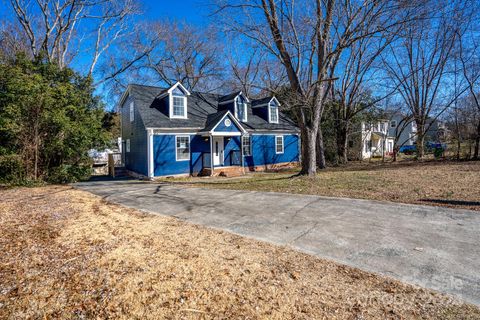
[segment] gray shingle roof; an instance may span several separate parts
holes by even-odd
[[[226,112],[226,110],[219,111],[218,104],[221,98],[225,99],[230,97],[230,101],[239,92],[224,96],[208,93],[192,92],[187,98],[187,119],[170,119],[168,113],[167,98],[158,99],[158,96],[164,92],[165,88],[131,84],[129,93],[132,98],[146,128],[167,128],[171,129],[178,128],[194,128],[202,131],[213,125],[221,119]],[[240,122],[243,127],[248,130],[273,130],[298,131],[298,128],[292,120],[280,112],[279,123],[275,124],[268,123],[268,121],[260,116],[252,113],[252,108],[248,108],[247,122]]]
[[[255,106],[263,105],[269,102],[273,97],[270,96],[270,97],[261,98],[261,99],[252,100],[251,103],[252,107],[257,107]]]
[[[211,114],[207,116],[207,120],[205,128],[204,127],[203,131],[208,131],[212,130],[215,126],[224,116],[224,115],[228,113],[228,110],[223,110],[216,113]]]
[[[238,91],[227,95],[221,96],[218,98],[218,103],[232,100],[242,92],[240,91]]]

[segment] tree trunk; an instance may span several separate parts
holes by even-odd
[[[316,139],[316,163],[317,167],[321,169],[325,169],[326,167],[325,152],[323,136],[322,130],[320,126],[319,126]]]
[[[304,128],[301,133],[302,135],[302,167],[301,174],[305,174],[311,177],[316,177],[316,132],[309,128]]]
[[[416,142],[417,156],[418,159],[423,159],[423,158],[425,154],[424,146],[425,134],[424,130],[425,128],[423,123],[418,123],[417,121],[417,138]]]
[[[423,159],[424,155],[425,155],[424,144],[425,137],[422,133],[421,135],[418,135],[416,143],[417,151],[417,158],[419,159]]]
[[[475,146],[473,158],[477,160],[479,159],[480,145],[480,119],[478,122],[477,128],[477,132],[475,142]]]
[[[348,127],[345,123],[345,125],[341,125],[341,124],[337,122],[336,129],[336,136],[337,152],[338,162],[342,164],[346,164],[348,160],[347,154],[348,146],[347,148],[348,140]]]

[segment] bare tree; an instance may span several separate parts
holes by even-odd
[[[60,67],[65,67],[75,56],[82,42],[91,45],[89,52],[92,57],[88,67],[88,75],[92,74],[100,57],[127,29],[127,19],[138,11],[135,1],[131,0],[38,0],[33,2],[26,0],[10,0],[10,4],[18,22],[21,26],[30,49],[30,53],[35,57],[44,57],[49,61],[58,63]]]
[[[417,125],[417,153],[419,158],[424,157],[424,150],[425,136],[429,128],[439,116],[447,110],[451,105],[465,90],[456,90],[453,94],[449,92],[446,85],[449,80],[449,63],[452,59],[454,47],[457,37],[458,31],[465,19],[464,13],[468,7],[462,0],[451,3],[438,2],[435,6],[427,8],[435,15],[418,21],[405,30],[404,35],[396,44],[391,46],[384,61],[388,75],[398,88],[399,93]]]
[[[465,39],[459,35],[459,59],[461,63],[463,76],[466,81],[470,99],[472,103],[476,108],[479,114],[480,112],[480,89],[478,84],[480,76],[480,61],[478,39],[472,38],[467,38],[467,35],[473,36],[469,33],[464,35]],[[480,116],[476,125],[475,146],[473,156],[474,159],[479,159],[480,145]],[[458,137],[458,149],[460,149],[460,131],[458,125],[458,112],[455,113],[457,127]],[[472,114],[472,119],[475,119],[475,111]],[[467,41],[470,45],[467,47],[466,43]]]
[[[244,46],[232,45],[228,57],[230,67],[231,79],[227,83],[231,90],[240,90],[250,97],[259,97],[269,95],[283,96],[283,89],[289,84],[283,67],[278,62],[278,60],[269,58],[260,48],[253,47],[249,51],[247,43]]]
[[[359,114],[368,109],[374,108],[378,103],[392,95],[396,90],[396,88],[388,88],[385,84],[385,80],[379,74],[380,70],[378,63],[380,60],[380,55],[391,42],[396,34],[395,30],[392,30],[383,36],[369,36],[361,38],[339,57],[338,66],[333,65],[332,68],[336,68],[340,70],[337,78],[333,83],[332,87],[334,103],[332,103],[335,120],[335,131],[337,150],[337,155],[340,163],[347,163],[347,158],[348,136],[352,120]],[[386,89],[384,94],[373,97],[373,89],[379,82]],[[334,72],[332,71],[332,78],[334,78]]]
[[[271,55],[277,58],[285,69],[291,89],[291,95],[289,104],[301,130],[302,138],[302,173],[315,177],[317,165],[321,168],[325,167],[323,138],[320,124],[325,106],[329,96],[332,81],[331,74],[337,57],[361,38],[374,34],[378,34],[404,21],[404,16],[400,14],[398,3],[393,1],[354,1],[338,2],[334,0],[305,2],[264,0],[252,0],[239,2],[227,1],[220,4],[217,13],[224,14],[227,30],[252,40],[261,45]]]
[[[151,45],[154,46],[149,50],[147,50],[146,59],[141,63],[142,67],[150,72],[151,76],[154,81],[160,81],[167,85],[172,85],[178,80],[189,89],[194,90],[212,91],[218,89],[222,84],[221,79],[224,71],[224,67],[220,55],[222,50],[214,32],[209,32],[194,26],[173,21],[169,22],[155,23],[149,26],[149,34],[145,35],[152,37]]]

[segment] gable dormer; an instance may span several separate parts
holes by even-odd
[[[273,97],[268,97],[252,101],[252,108],[255,113],[261,116],[270,123],[275,124],[279,124],[279,110],[280,104],[276,97],[272,96]]]
[[[188,109],[187,98],[191,93],[179,82],[176,83],[157,98],[161,99],[165,99],[164,98],[168,100],[168,114],[170,119],[187,119]]]
[[[247,96],[242,93],[242,90],[222,97],[219,100],[219,109],[226,109],[230,111],[234,115],[237,120],[244,122],[248,122],[248,103],[250,102]]]

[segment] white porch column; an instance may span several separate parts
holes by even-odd
[[[244,161],[243,144],[243,139],[244,135],[242,134],[240,137],[240,144],[241,158],[241,162],[242,170],[244,170]],[[250,142],[251,144],[251,139]]]
[[[154,176],[154,161],[153,142],[153,138],[154,134],[153,133],[153,129],[147,129],[147,147],[148,167],[148,176],[151,180]]]
[[[213,138],[212,134],[209,135],[210,149],[210,162],[211,174],[209,175],[213,176],[214,172],[213,155]]]

